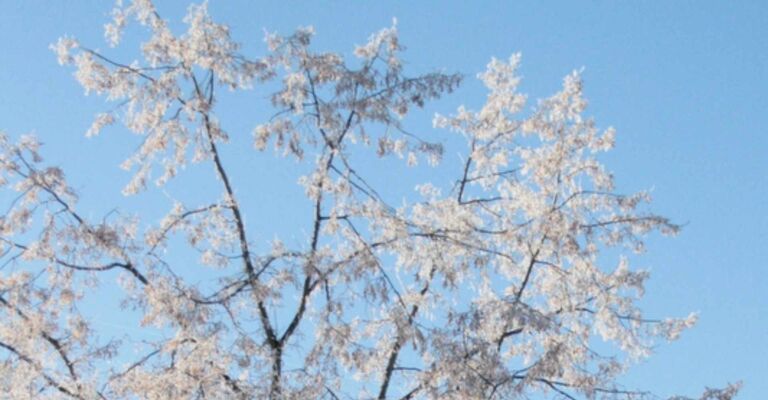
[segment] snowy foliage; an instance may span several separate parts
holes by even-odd
[[[395,207],[387,203],[356,168],[361,153],[370,163],[391,155],[411,165],[440,163],[444,146],[406,133],[403,117],[458,87],[461,76],[439,73],[409,77],[404,70],[396,23],[374,34],[350,56],[312,50],[313,28],[301,28],[288,37],[267,33],[265,56],[252,59],[241,53],[227,26],[212,21],[205,4],[188,8],[185,33],[175,34],[149,0],[118,3],[105,32],[110,47],[120,45],[123,28],[134,23],[148,30],[141,61],[123,62],[86,47],[70,36],[52,46],[61,64],[74,66],[76,78],[85,89],[121,105],[96,117],[87,135],[92,137],[108,125],[121,124],[142,137],[141,146],[121,165],[133,175],[123,193],[132,196],[152,184],[165,185],[190,163],[211,165],[222,191],[214,204],[175,204],[161,221],[144,220],[141,216],[91,220],[79,212],[77,196],[59,168],[44,165],[36,138],[0,138],[0,185],[14,196],[0,222],[3,268],[0,274],[0,390],[7,398],[144,399],[339,399],[343,398],[508,399],[539,395],[569,398],[646,398],[651,394],[622,387],[617,379],[633,361],[647,356],[657,339],[672,340],[696,322],[695,314],[679,319],[647,319],[636,305],[649,273],[630,267],[626,256],[610,262],[605,249],[641,252],[646,233],[676,234],[678,226],[647,210],[648,193],[620,195],[597,156],[613,147],[614,130],[600,130],[584,113],[586,104],[578,71],[565,77],[561,91],[531,107],[518,89],[520,56],[491,61],[479,78],[488,89],[487,102],[477,111],[464,108],[434,118],[435,127],[460,135],[467,145],[453,188],[447,191],[436,182],[419,186],[420,199]],[[310,172],[299,180],[314,211],[307,243],[294,249],[277,239],[261,253],[243,221],[251,210],[239,200],[236,186],[260,182],[234,182],[220,150],[230,138],[217,117],[217,90],[254,91],[277,87],[271,94],[274,118],[253,122],[253,152],[272,148],[305,164]],[[85,295],[105,281],[119,282],[126,311],[141,313],[141,323],[123,338],[103,337],[78,305]],[[179,251],[199,254],[199,266],[213,268],[220,278],[201,285],[167,257]],[[706,391],[703,399],[731,399],[738,387]]]

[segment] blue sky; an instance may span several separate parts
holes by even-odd
[[[448,114],[461,103],[477,109],[485,98],[482,88],[472,77],[482,70],[491,57],[505,58],[515,52],[522,52],[522,89],[532,100],[556,92],[564,75],[583,66],[590,113],[601,127],[614,126],[618,131],[616,149],[603,158],[623,193],[652,188],[655,210],[686,226],[677,238],[650,238],[648,252],[635,263],[653,271],[643,307],[653,316],[686,316],[691,310],[700,312],[700,323],[674,344],[659,346],[655,355],[635,368],[625,379],[626,385],[651,389],[661,394],[696,393],[706,385],[719,386],[729,381],[744,380],[743,399],[757,399],[768,392],[768,207],[768,129],[763,119],[768,109],[768,5],[759,1],[723,2],[700,1],[576,2],[365,2],[210,1],[211,13],[229,26],[248,54],[264,54],[263,29],[287,34],[300,25],[315,26],[317,47],[346,53],[396,17],[405,51],[406,68],[414,72],[437,70],[466,73],[468,79],[457,93],[428,107]],[[0,129],[14,136],[35,131],[47,145],[43,153],[51,163],[61,164],[83,196],[83,208],[91,206],[97,216],[124,202],[118,192],[130,177],[116,167],[128,155],[134,139],[116,129],[96,139],[83,138],[93,115],[110,107],[97,97],[85,97],[68,69],[59,67],[48,45],[64,34],[72,35],[91,46],[106,49],[101,30],[111,8],[108,1],[51,2],[39,0],[19,2],[3,0],[0,16]],[[246,143],[258,118],[258,111],[235,107],[228,112],[230,132],[242,132]],[[186,9],[184,2],[166,1],[160,5],[160,12],[178,22]],[[289,174],[291,165],[276,167],[265,164],[276,183]],[[289,182],[278,190],[285,198],[301,192]],[[430,112],[412,121],[420,129],[429,129]],[[277,222],[274,216],[266,214],[252,217]],[[265,201],[277,195],[249,194]]]

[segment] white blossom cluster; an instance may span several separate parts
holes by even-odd
[[[150,0],[118,1],[104,32],[111,47],[119,45],[124,27],[134,22],[148,29],[141,61],[121,62],[64,37],[53,48],[60,63],[74,66],[76,78],[86,90],[121,104],[116,109],[96,116],[88,137],[117,122],[142,137],[142,145],[122,165],[135,173],[123,193],[131,195],[146,189],[154,173],[157,186],[167,184],[190,162],[211,165],[221,191],[217,201],[200,206],[177,202],[160,222],[131,217],[91,220],[78,212],[77,197],[60,169],[43,165],[36,139],[0,137],[0,186],[14,197],[0,219],[0,392],[11,399],[513,399],[539,395],[567,398],[650,398],[649,393],[622,388],[617,379],[634,360],[648,356],[657,338],[672,340],[695,323],[696,314],[680,319],[648,319],[637,306],[649,273],[631,268],[626,257],[611,261],[604,251],[610,248],[640,252],[647,233],[676,234],[679,226],[646,210],[649,194],[616,194],[612,177],[596,157],[614,145],[614,130],[601,130],[583,114],[587,105],[578,71],[565,77],[562,90],[526,111],[527,97],[518,91],[520,56],[491,61],[479,77],[489,91],[486,102],[477,112],[461,106],[455,114],[435,117],[434,126],[462,136],[468,143],[451,189],[436,182],[419,185],[420,199],[394,208],[359,171],[358,160],[394,156],[410,164],[440,162],[444,147],[406,132],[403,117],[457,87],[461,76],[438,73],[410,77],[404,71],[396,24],[377,33],[354,51],[354,59],[312,50],[313,28],[301,28],[289,37],[267,33],[267,54],[255,60],[242,55],[227,26],[212,21],[205,3],[188,8],[185,33],[174,34]],[[260,152],[271,146],[305,164],[309,172],[299,179],[313,210],[307,243],[293,248],[276,238],[264,253],[244,221],[253,206],[240,201],[235,183],[220,149],[230,138],[216,114],[218,90],[258,91],[261,85],[279,88],[269,95],[276,113],[267,121],[253,121],[253,146]],[[78,306],[84,295],[104,281],[118,281],[126,310],[142,316],[133,333],[122,338],[103,337]],[[701,399],[731,399],[738,385],[721,390],[708,389]],[[174,265],[172,253],[200,254],[196,265]],[[211,281],[190,280],[189,268],[210,267]]]

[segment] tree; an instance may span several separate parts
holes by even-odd
[[[656,338],[673,340],[696,319],[647,319],[635,303],[642,294],[647,271],[629,269],[627,257],[613,260],[605,250],[643,251],[643,237],[651,231],[674,235],[680,227],[646,210],[649,194],[615,194],[612,179],[596,157],[613,146],[613,130],[599,131],[588,117],[578,72],[565,77],[562,90],[526,112],[526,97],[517,91],[519,56],[491,61],[480,78],[490,93],[479,112],[461,108],[453,115],[435,117],[435,124],[467,139],[462,167],[449,187],[429,183],[419,186],[420,199],[395,208],[362,172],[375,156],[405,159],[408,165],[439,163],[444,146],[408,132],[404,118],[412,110],[457,88],[462,77],[442,72],[410,77],[403,70],[396,27],[383,29],[354,51],[355,59],[311,50],[312,28],[302,28],[289,37],[267,34],[268,54],[254,59],[241,54],[227,27],[211,20],[205,5],[189,7],[186,32],[176,36],[148,0],[117,5],[105,33],[112,47],[120,44],[122,28],[132,20],[147,28],[149,37],[140,50],[144,61],[123,62],[64,37],[54,47],[61,64],[73,65],[82,87],[119,103],[114,110],[97,116],[88,136],[117,121],[142,137],[141,146],[122,166],[135,173],[123,192],[130,196],[143,192],[154,173],[158,187],[167,184],[184,168],[196,163],[212,167],[220,191],[211,202],[179,198],[159,223],[135,215],[90,219],[78,209],[77,196],[58,167],[44,165],[35,137],[0,138],[0,182],[13,196],[0,223],[4,269],[0,281],[0,306],[2,310],[0,388],[12,398],[147,399],[206,398],[334,399],[347,398],[522,398],[538,392],[565,398],[641,398],[650,394],[624,389],[616,380],[633,359],[647,356]],[[270,93],[275,115],[267,121],[254,121],[254,146],[261,152],[271,145],[285,156],[294,157],[308,172],[300,177],[311,211],[306,243],[256,241],[245,217],[259,205],[241,201],[236,187],[261,183],[234,181],[222,149],[231,134],[216,116],[223,89],[246,91],[253,87]],[[93,319],[78,307],[97,286],[119,282],[125,315],[140,314],[136,333],[121,338],[100,337]],[[739,385],[707,390],[702,399],[731,399]],[[179,254],[200,254],[195,266],[179,262]],[[616,352],[595,350],[595,342],[614,343]]]

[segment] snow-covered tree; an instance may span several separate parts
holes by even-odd
[[[145,399],[334,399],[351,398],[450,399],[579,398],[644,398],[652,395],[621,386],[617,378],[658,340],[672,340],[697,320],[695,314],[679,319],[648,319],[637,306],[648,272],[632,268],[620,252],[641,252],[646,233],[676,234],[679,226],[647,210],[648,193],[619,194],[597,156],[613,147],[614,130],[600,130],[587,116],[579,72],[566,76],[561,91],[530,106],[518,89],[519,55],[491,62],[479,77],[488,90],[487,102],[476,110],[465,108],[433,118],[435,127],[467,140],[460,167],[451,181],[423,183],[407,203],[389,204],[386,186],[376,187],[363,171],[388,156],[413,166],[440,163],[444,146],[405,129],[406,115],[458,87],[461,76],[437,72],[413,77],[404,71],[396,25],[374,34],[350,56],[312,50],[313,29],[304,27],[288,37],[267,33],[265,54],[254,58],[241,53],[227,26],[212,21],[205,4],[189,7],[184,33],[176,34],[148,0],[136,0],[117,5],[105,32],[110,46],[119,46],[124,26],[135,23],[148,31],[139,62],[116,59],[67,37],[52,46],[61,64],[74,66],[81,86],[118,104],[113,110],[96,116],[89,137],[115,122],[141,136],[141,146],[121,165],[134,174],[123,193],[137,200],[150,182],[162,187],[193,164],[210,165],[220,192],[210,198],[178,199],[160,221],[137,215],[92,219],[82,212],[61,168],[44,164],[35,137],[0,137],[0,182],[8,202],[0,219],[0,360],[0,389],[6,398]],[[275,147],[277,156],[294,157],[307,173],[298,178],[311,210],[306,226],[288,228],[307,231],[306,241],[256,239],[260,223],[245,223],[262,205],[240,199],[238,187],[258,186],[273,203],[257,174],[247,181],[234,180],[222,149],[235,134],[218,115],[220,97],[239,91],[271,96],[272,118],[253,122],[253,156],[272,157],[265,149]],[[109,317],[139,315],[133,330],[120,337],[105,337],[79,304],[102,286],[115,285],[123,304]],[[738,386],[706,391],[702,399],[731,399]],[[179,260],[188,254],[199,254],[194,265]]]

